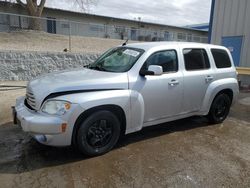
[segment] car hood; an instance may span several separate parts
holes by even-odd
[[[84,68],[79,70],[62,71],[53,73],[46,74],[35,79],[31,81],[27,84],[27,92],[31,93],[34,95],[36,103],[36,109],[39,109],[44,99],[49,95],[53,93],[75,91],[79,91],[79,90],[83,92],[89,90],[115,89],[128,89],[128,78],[127,73],[117,73],[98,71]]]

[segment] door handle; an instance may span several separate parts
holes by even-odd
[[[205,79],[207,83],[208,82],[209,82],[213,80],[213,76],[208,75]]]
[[[179,81],[175,80],[171,80],[168,84],[171,86],[175,86],[179,84]]]

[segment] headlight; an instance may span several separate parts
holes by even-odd
[[[71,103],[66,101],[54,100],[48,100],[50,101],[46,101],[44,105],[42,107],[42,112],[44,112],[48,114],[55,115],[62,115],[66,113],[71,107]]]

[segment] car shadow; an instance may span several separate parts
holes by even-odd
[[[14,130],[7,130],[6,134],[11,134],[15,133],[16,138],[8,139],[0,142],[0,152],[6,152],[1,154],[0,155],[0,173],[18,174],[20,173],[27,172],[46,167],[56,166],[84,160],[89,159],[89,157],[84,156],[72,147],[64,147],[60,148],[56,147],[45,146],[38,143],[33,139],[29,136],[24,133],[17,127],[12,125]],[[127,135],[122,138],[118,143],[114,150],[124,147],[132,143],[140,142],[140,141],[157,137],[175,132],[198,128],[199,127],[203,127],[210,126],[206,118],[200,117],[193,117],[180,120],[157,125],[155,126],[145,128],[138,132]]]

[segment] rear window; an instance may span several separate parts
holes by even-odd
[[[186,70],[190,71],[194,70],[198,70],[209,69],[210,67],[208,56],[205,50],[203,49],[184,49],[183,51],[185,63],[185,66]]]
[[[226,68],[231,67],[231,62],[228,54],[225,50],[219,49],[211,49],[212,54],[217,68]]]

